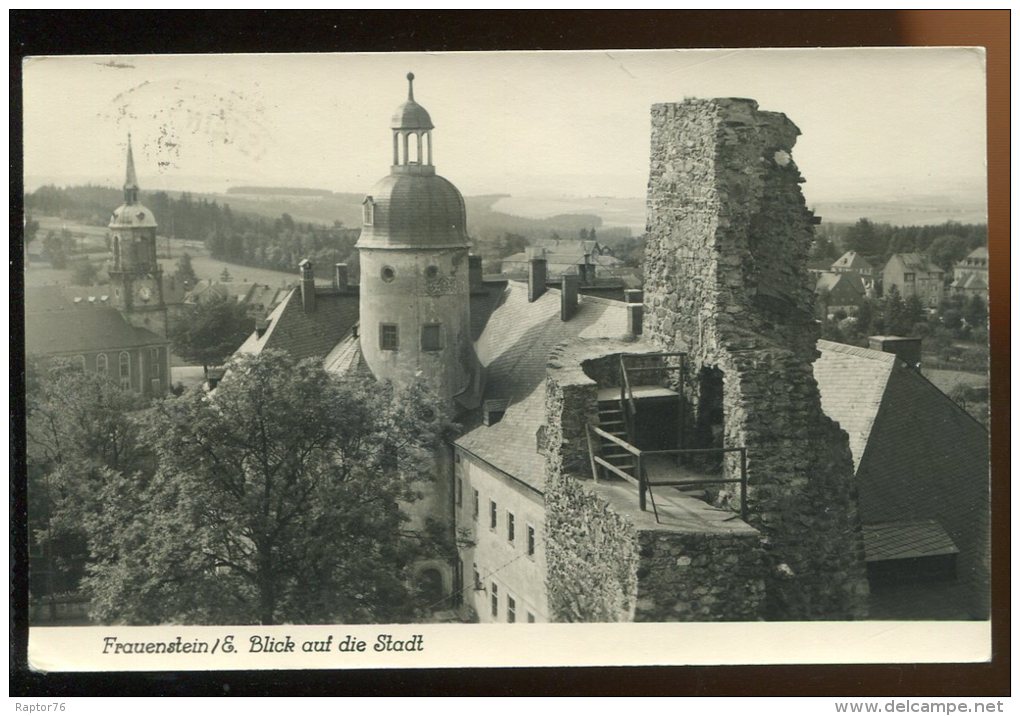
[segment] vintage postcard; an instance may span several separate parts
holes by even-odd
[[[985,55],[979,47],[899,49],[751,50],[27,57],[23,62],[24,246],[30,666],[45,671],[987,661],[990,657],[989,390]]]

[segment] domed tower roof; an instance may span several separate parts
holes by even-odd
[[[126,175],[124,187],[124,204],[114,211],[109,224],[109,228],[156,228],[157,224],[153,212],[138,201],[139,188],[134,164],[130,133],[128,141]]]
[[[429,113],[414,100],[413,87],[414,73],[408,73],[407,77],[409,84],[407,101],[400,105],[394,113],[391,120],[391,128],[395,130],[405,129],[416,130],[430,130],[434,128]]]
[[[466,232],[466,215],[464,198],[452,183],[436,174],[432,161],[432,123],[428,112],[413,99],[413,73],[408,73],[408,101],[399,106],[393,117],[393,162],[390,175],[377,182],[363,202],[364,220],[358,248],[455,248],[468,247],[470,242]]]

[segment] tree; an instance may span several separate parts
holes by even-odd
[[[932,240],[927,252],[930,259],[947,273],[951,272],[954,264],[963,259],[972,248],[969,241],[964,237],[952,234],[939,236]]]
[[[963,315],[969,326],[976,328],[985,327],[987,320],[987,306],[983,298],[979,295],[973,295],[965,303]]]
[[[209,365],[215,365],[223,362],[239,347],[254,329],[254,320],[247,314],[245,306],[224,295],[215,295],[195,306],[171,326],[170,337],[174,352],[187,360],[200,364],[207,369]]]
[[[51,229],[43,240],[43,251],[52,267],[58,269],[62,269],[66,267],[68,256],[72,247],[65,239],[62,231],[61,235]]]
[[[75,262],[71,266],[71,276],[73,285],[86,286],[90,286],[94,284],[98,276],[98,271],[94,264],[86,258]]]
[[[232,277],[227,267],[224,267],[220,275],[220,280],[223,282],[228,282],[232,281]]]
[[[197,283],[198,279],[192,264],[192,258],[189,253],[185,252],[178,258],[176,265],[175,276],[176,280],[184,285],[193,286]]]
[[[31,591],[36,596],[76,590],[90,552],[86,526],[90,515],[105,509],[97,495],[113,474],[152,470],[149,455],[138,439],[138,427],[133,416],[147,404],[144,399],[98,373],[82,371],[79,365],[64,361],[33,359],[26,363],[26,435],[30,540],[42,551],[44,568],[32,576]]]
[[[862,218],[847,230],[846,247],[865,256],[882,254],[884,250],[876,225],[868,219]]]
[[[158,404],[147,433],[160,464],[152,480],[137,490],[110,483],[101,496],[109,507],[91,526],[98,542],[97,559],[85,583],[98,618],[133,623],[180,621],[191,623],[347,623],[408,620],[414,616],[414,598],[406,583],[411,561],[436,547],[407,531],[401,504],[413,503],[424,480],[431,479],[432,459],[445,425],[430,405],[433,400],[420,386],[398,395],[387,385],[341,382],[325,372],[317,360],[294,363],[286,353],[269,351],[232,360],[227,376],[212,396],[196,390]]]

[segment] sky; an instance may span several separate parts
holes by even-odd
[[[807,181],[803,188],[809,201],[854,201],[941,195],[951,200],[983,201],[985,194],[985,90],[983,53],[978,49],[909,48],[836,50],[679,50],[579,52],[116,56],[26,58],[24,66],[24,170],[29,191],[40,183],[70,184],[88,181],[121,186],[127,137],[131,133],[141,188],[216,191],[239,185],[286,185],[365,194],[388,170],[391,157],[390,116],[407,95],[406,72],[415,72],[415,97],[432,115],[436,171],[454,182],[464,194],[644,197],[648,173],[650,105],[693,97],[750,97],[764,110],[784,112],[803,132],[792,154]]]

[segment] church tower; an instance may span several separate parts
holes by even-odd
[[[128,135],[127,163],[124,190],[124,204],[114,211],[108,226],[112,235],[112,258],[109,273],[114,294],[114,304],[131,325],[149,330],[159,336],[166,337],[168,328],[167,309],[164,301],[162,271],[156,259],[156,222],[153,213],[138,201],[139,189],[134,163],[130,135]]]
[[[392,163],[390,174],[377,183],[363,202],[363,228],[358,244],[361,276],[360,335],[362,354],[377,380],[390,380],[400,387],[420,378],[447,403],[470,387],[474,359],[469,316],[469,246],[464,199],[452,183],[437,175],[433,163],[432,121],[427,111],[413,99],[413,74],[408,73],[408,100],[398,107],[392,118]]]

